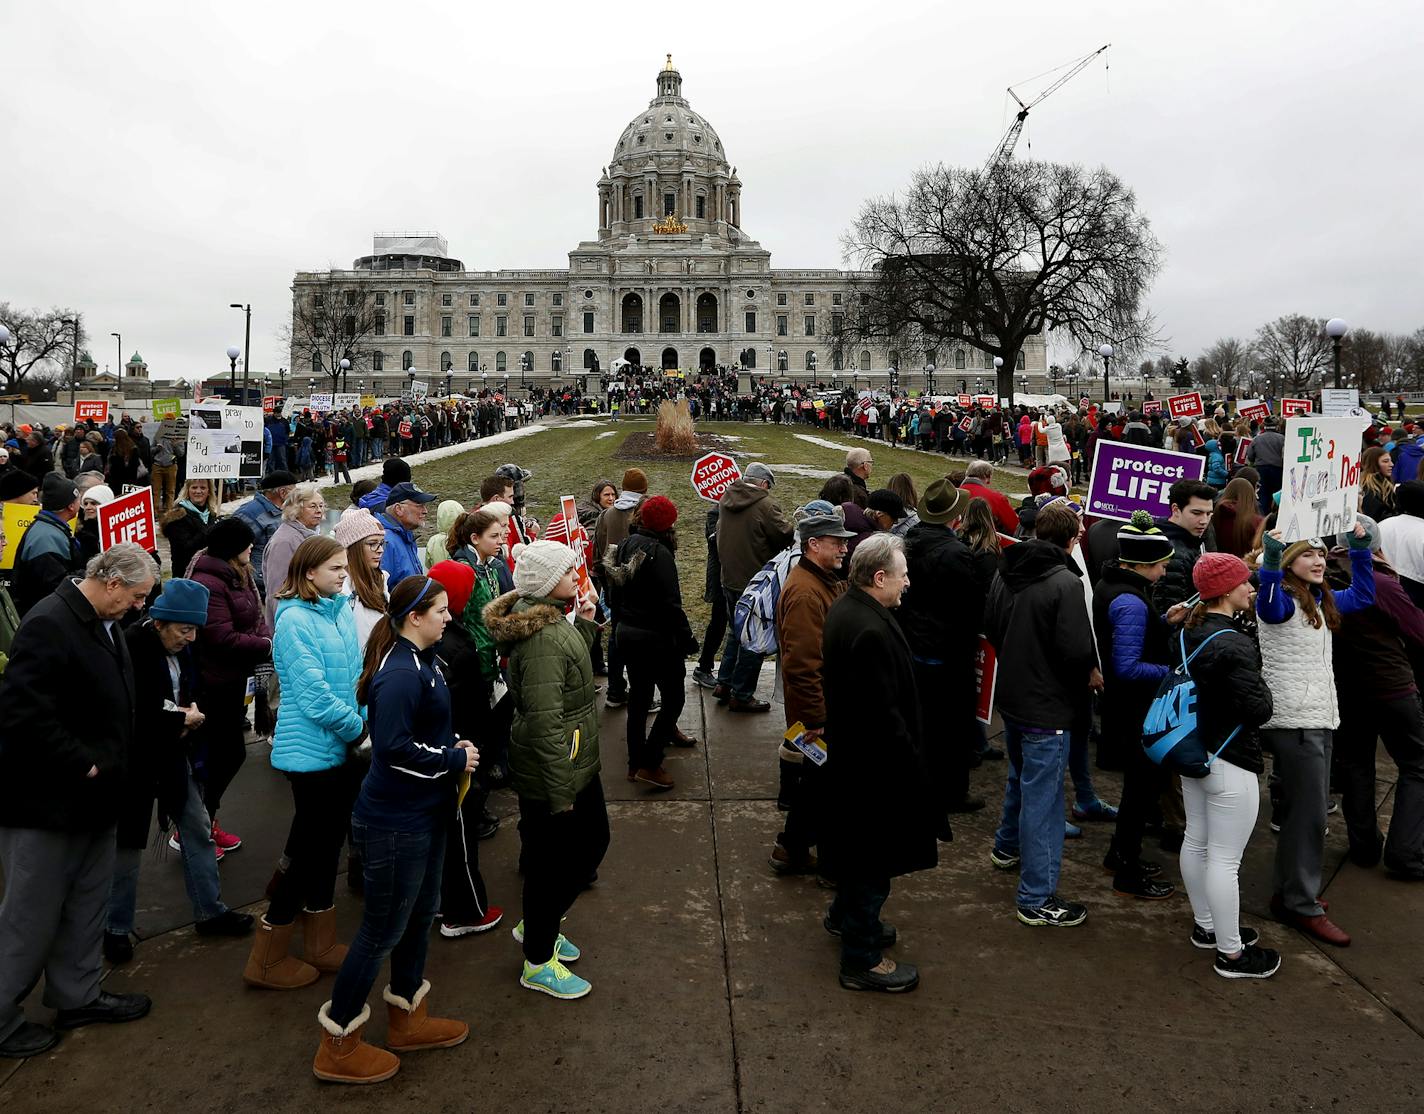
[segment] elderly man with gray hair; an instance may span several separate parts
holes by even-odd
[[[862,447],[855,447],[848,450],[844,472],[861,491],[868,493],[868,480],[872,471],[873,459],[870,450]]]
[[[6,886],[0,909],[0,1056],[22,1058],[44,1052],[59,1042],[57,1031],[93,1023],[137,1020],[148,1013],[151,1003],[145,995],[114,993],[101,987],[100,953],[114,864],[121,783],[132,742],[135,707],[133,667],[118,621],[141,609],[160,572],[152,558],[136,543],[118,543],[89,561],[82,579],[67,579],[29,611],[14,637],[9,665],[0,681],[0,705],[6,709],[6,728],[0,739],[0,859]],[[44,1004],[58,1011],[54,1029],[24,1020],[21,1003],[44,973]],[[74,717],[74,697],[81,678],[89,715]]]

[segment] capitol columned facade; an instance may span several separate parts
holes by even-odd
[[[412,370],[435,391],[448,382],[458,392],[518,378],[531,385],[609,372],[617,360],[664,370],[746,365],[754,375],[851,382],[852,376],[883,382],[894,365],[904,386],[919,386],[920,356],[838,341],[857,274],[839,269],[773,269],[770,252],[743,227],[743,184],[714,127],[683,97],[681,76],[669,58],[655,78],[655,96],[623,130],[597,183],[597,235],[569,252],[567,269],[469,270],[437,232],[377,234],[371,255],[356,259],[349,271],[298,272],[293,281],[294,321],[319,290],[358,289],[371,294],[375,327],[357,343],[352,372],[379,394],[398,387]],[[992,390],[993,373],[983,352],[969,349],[941,353],[938,378],[941,389],[957,389],[959,379]],[[1031,338],[1020,359],[1020,371],[1039,380],[1047,367],[1042,338]],[[294,381],[322,372],[294,341],[290,364]]]

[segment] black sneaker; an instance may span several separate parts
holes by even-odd
[[[628,697],[626,692],[615,692],[611,690],[605,696],[605,706],[609,708],[621,708],[626,705]]]
[[[1021,923],[1032,926],[1072,927],[1080,924],[1087,919],[1088,912],[1085,906],[1054,897],[1040,907],[1017,907],[1017,916]]]
[[[872,970],[856,971],[842,967],[839,977],[840,984],[843,988],[851,990],[865,990],[895,993],[912,991],[918,985],[919,977],[917,968],[908,963],[897,963],[892,971],[883,975]]]
[[[1118,895],[1153,901],[1168,899],[1176,893],[1175,886],[1159,879],[1143,877],[1117,877],[1113,884],[1113,892]]]
[[[717,683],[715,675],[710,670],[706,670],[699,668],[695,668],[692,673],[692,679],[695,684],[704,689],[714,689]]]
[[[897,929],[892,925],[882,921],[880,936],[876,943],[877,947],[882,949],[894,946],[897,941]],[[823,926],[831,936],[839,939],[842,935],[842,930],[840,925],[832,921],[829,915],[823,917]]]
[[[218,936],[241,937],[249,934],[253,931],[254,916],[229,909],[215,917],[197,922],[194,928],[198,934],[204,936]]]
[[[1001,851],[997,848],[993,848],[989,856],[991,864],[998,870],[1007,871],[1015,870],[1019,867],[1021,859],[1018,853]]]
[[[103,956],[111,965],[122,965],[133,959],[134,951],[131,937],[128,933],[119,934],[105,931],[103,941]]]
[[[1281,957],[1277,951],[1252,944],[1245,944],[1241,953],[1237,958],[1232,959],[1218,951],[1216,955],[1214,967],[1217,974],[1225,978],[1238,979],[1263,979],[1271,977],[1280,969]]]
[[[1193,946],[1205,950],[1214,950],[1216,946],[1216,936],[1215,932],[1209,932],[1194,924],[1190,939]],[[1259,933],[1254,929],[1242,925],[1239,930],[1243,948],[1248,948],[1256,944],[1259,939]]]
[[[1136,864],[1137,868],[1135,872],[1138,876],[1146,878],[1159,878],[1163,872],[1163,868],[1156,862],[1139,858]],[[1125,862],[1115,849],[1110,848],[1103,861],[1103,870],[1115,874],[1121,873]]]

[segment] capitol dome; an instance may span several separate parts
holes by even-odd
[[[616,144],[612,159],[600,180],[600,234],[603,238],[627,232],[646,233],[655,222],[674,216],[692,231],[725,234],[727,226],[740,227],[740,183],[724,152],[720,137],[707,120],[691,108],[681,91],[682,79],[668,54],[665,66],[657,73],[654,99],[624,129]]]

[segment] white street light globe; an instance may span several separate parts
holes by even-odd
[[[925,370],[930,373],[934,373],[937,369],[933,363],[930,363],[925,366]]]
[[[1349,327],[1347,323],[1344,319],[1336,317],[1331,319],[1326,323],[1325,330],[1327,335],[1333,339],[1337,340],[1345,336],[1349,332]]]
[[[1004,364],[1004,360],[1000,357],[996,356],[993,359],[993,366],[997,369],[1001,368]]]
[[[348,371],[351,365],[350,360],[346,358],[342,358],[339,363],[339,366],[342,371]]]
[[[241,349],[234,345],[235,346],[229,346],[226,350],[227,357],[231,360],[235,360],[241,355]]]
[[[1098,351],[1100,356],[1107,358],[1111,357],[1114,352],[1113,345],[1105,343],[1100,346]]]

